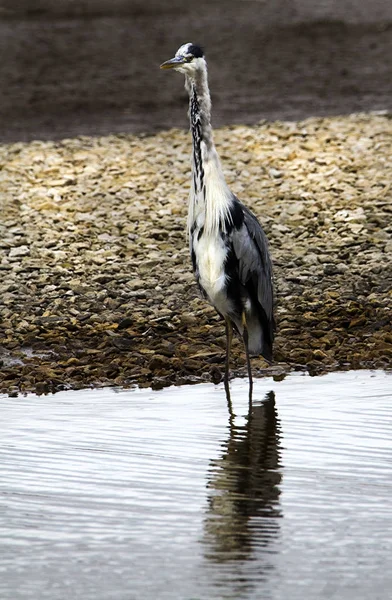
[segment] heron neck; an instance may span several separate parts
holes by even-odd
[[[204,142],[207,153],[211,152],[214,148],[213,137],[211,123],[211,102],[208,84],[207,71],[203,69],[197,73],[195,78],[186,77],[186,87],[189,94],[189,116],[193,142],[193,151],[198,153],[201,142]]]
[[[203,226],[205,231],[217,232],[227,217],[231,201],[231,195],[224,177],[218,154],[215,148],[210,120],[211,112],[211,102],[208,85],[206,70],[201,70],[195,78],[186,77],[186,88],[189,94],[189,117],[193,143],[192,164],[192,181],[188,219],[188,224],[190,232],[195,222]]]

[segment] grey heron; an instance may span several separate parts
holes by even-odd
[[[211,102],[208,84],[207,64],[201,47],[188,42],[179,48],[175,56],[161,65],[161,69],[173,69],[185,75],[185,87],[189,95],[189,117],[193,143],[192,160],[192,176],[188,217],[188,229],[193,269],[202,294],[225,320],[226,328],[226,357],[224,382],[227,399],[230,403],[229,366],[233,327],[243,337],[249,380],[249,402],[252,398],[253,385],[250,355],[262,355],[267,362],[271,362],[274,330],[272,270],[266,235],[256,217],[230,190],[225,180],[219,157],[214,144],[210,119],[211,111]]]

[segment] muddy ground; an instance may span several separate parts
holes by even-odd
[[[181,78],[168,78],[158,68],[159,64],[171,56],[182,42],[191,41],[204,45],[208,57],[214,107],[214,126],[233,123],[252,124],[261,119],[300,119],[316,115],[334,115],[381,109],[392,110],[392,4],[387,0],[361,1],[329,0],[314,4],[308,0],[226,1],[199,0],[196,4],[178,0],[172,2],[113,0],[76,1],[33,0],[1,0],[0,5],[0,142],[71,137],[79,134],[102,135],[119,132],[155,132],[172,127],[187,127],[185,108],[187,102]]]

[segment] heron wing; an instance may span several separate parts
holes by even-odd
[[[268,248],[268,242],[265,234],[261,226],[256,217],[248,208],[241,204],[244,218],[242,225],[237,229],[233,230],[232,237],[233,249],[238,261],[239,277],[242,284],[246,286],[251,281],[257,293],[257,298],[272,328],[274,327],[273,322],[273,297],[272,274],[272,266]]]

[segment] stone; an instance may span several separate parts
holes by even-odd
[[[25,256],[30,254],[30,250],[29,246],[25,245],[21,245],[21,246],[12,247],[9,253],[9,257],[20,257]]]
[[[190,182],[189,162],[190,140],[187,132],[173,130],[145,138],[130,135],[64,140],[54,148],[53,142],[22,144],[16,154],[9,145],[0,145],[0,197],[2,217],[0,224],[0,318],[1,346],[9,355],[1,354],[0,387],[1,391],[54,391],[60,387],[77,388],[93,385],[128,385],[159,386],[191,381],[207,381],[224,371],[225,327],[215,310],[200,296],[192,272],[186,235],[187,198]],[[239,126],[215,131],[228,184],[260,219],[269,239],[274,266],[277,328],[274,365],[284,374],[291,369],[310,369],[314,374],[337,368],[384,368],[390,358],[392,266],[391,216],[388,192],[392,178],[390,151],[392,121],[384,115],[357,115],[306,120],[302,123],[262,123],[253,127]],[[236,337],[233,342],[232,374],[245,376],[243,344]],[[263,359],[252,360],[257,373],[265,376]],[[32,355],[21,356],[21,348],[31,347]],[[355,149],[361,139],[367,140],[360,153]]]

